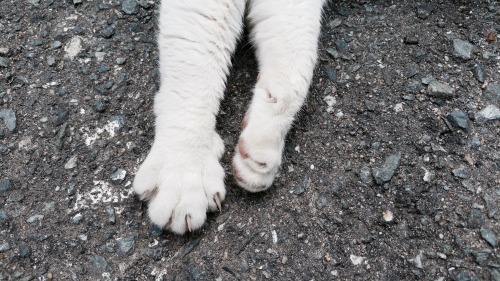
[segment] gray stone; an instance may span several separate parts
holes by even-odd
[[[304,178],[303,183],[303,184],[296,187],[293,192],[294,194],[299,195],[303,193],[310,188],[311,181],[310,177],[306,175]]]
[[[429,5],[424,5],[417,7],[417,17],[421,19],[425,19],[430,16],[430,15],[434,9],[433,6]]]
[[[486,208],[488,212],[488,217],[493,217],[498,211],[498,206],[496,201],[491,195],[487,194],[486,193],[483,197],[484,200],[486,204]]]
[[[497,270],[496,269],[492,269],[491,272],[491,280],[494,281],[500,281],[500,272]]]
[[[328,204],[328,198],[326,194],[321,193],[317,195],[316,202],[316,208],[320,210],[327,206]]]
[[[479,137],[476,135],[474,136],[469,140],[468,145],[470,147],[479,147],[481,146],[481,142]]]
[[[479,249],[481,250],[474,251],[471,253],[475,256],[475,260],[480,266],[484,266],[487,265],[489,260],[492,253],[493,252],[489,249]]]
[[[78,159],[76,155],[72,157],[65,163],[64,168],[65,169],[72,169],[76,167],[77,165],[77,163]]]
[[[83,215],[80,213],[75,214],[72,218],[71,221],[72,224],[80,224],[83,219]]]
[[[371,172],[370,168],[366,165],[363,165],[360,170],[359,170],[357,174],[361,181],[365,183],[372,183]]]
[[[0,210],[0,225],[5,222],[7,221],[8,217],[7,212],[5,210],[1,209]]]
[[[477,228],[481,227],[484,221],[484,217],[480,209],[472,208],[474,209],[471,209],[468,221],[468,226],[471,228]]]
[[[468,272],[463,271],[454,276],[452,280],[455,281],[472,281],[476,280],[471,276],[472,275]]]
[[[62,47],[62,43],[59,41],[54,41],[51,46],[52,48],[56,49]]]
[[[47,65],[50,66],[54,66],[56,62],[55,63],[55,58],[52,56],[48,56],[47,59]]]
[[[451,87],[450,86],[440,82],[436,81],[431,81],[427,87],[427,91],[429,95],[434,97],[447,99],[455,97],[454,96],[455,90]]]
[[[122,57],[120,57],[116,59],[116,63],[119,65],[123,65],[125,63],[126,59]]]
[[[109,224],[115,224],[116,220],[116,217],[115,212],[113,207],[108,205],[107,207],[106,205],[106,212]]]
[[[6,251],[10,250],[10,246],[8,242],[4,242],[0,243],[0,253],[6,252]]]
[[[131,15],[132,14],[136,14],[138,11],[138,3],[134,0],[123,0],[121,4],[122,11],[127,14]]]
[[[69,116],[69,113],[68,109],[62,107],[57,109],[56,114],[52,119],[52,123],[56,126],[62,125],[62,124],[66,122]]]
[[[112,182],[116,183],[120,183],[125,179],[127,172],[125,170],[121,169],[117,169],[111,176],[110,178]]]
[[[6,109],[0,109],[0,119],[3,119],[6,126],[9,131],[12,132],[15,130],[16,126],[16,118],[15,114],[13,110],[8,108],[4,108]]]
[[[341,25],[342,24],[342,20],[340,18],[336,18],[334,19],[327,24],[328,27],[333,29],[334,28],[335,28]]]
[[[326,66],[324,69],[326,74],[327,74],[328,79],[333,82],[336,82],[336,74],[334,69],[330,66]]]
[[[485,75],[486,71],[484,66],[482,65],[475,65],[472,72],[473,72],[473,75],[476,79],[477,80],[482,83],[485,81]]]
[[[487,228],[483,227],[480,229],[481,237],[489,243],[492,247],[496,247],[498,244],[497,238],[494,232]]]
[[[25,258],[31,255],[31,249],[29,245],[25,243],[23,243],[19,245],[19,253],[22,258]]]
[[[471,57],[474,46],[468,42],[460,39],[455,39],[453,40],[454,54],[455,56],[462,59],[470,59]]]
[[[416,80],[410,82],[406,85],[405,90],[408,93],[419,93],[422,88],[422,83],[420,81]]]
[[[396,171],[399,166],[401,158],[401,152],[398,152],[398,153],[391,155],[386,158],[382,167],[375,169],[373,169],[373,177],[374,177],[377,184],[382,184],[386,182],[389,182],[394,175]]]
[[[461,166],[457,168],[452,170],[453,175],[458,178],[465,179],[467,179],[469,177],[465,169],[465,167]]]
[[[100,30],[99,34],[104,38],[108,39],[112,37],[115,33],[116,30],[114,26],[110,25]]]
[[[26,221],[28,223],[41,222],[43,220],[44,216],[45,215],[38,214],[36,215],[34,215],[28,218]]]
[[[476,114],[476,118],[480,121],[485,120],[495,120],[500,119],[500,110],[497,106],[490,104]]]
[[[104,272],[104,271],[108,270],[108,264],[106,260],[101,256],[98,255],[94,255],[91,259],[91,268],[92,268],[100,272]]]
[[[493,83],[488,85],[483,93],[485,98],[493,103],[500,103],[500,84],[495,84]]]
[[[470,121],[467,113],[461,110],[457,110],[447,115],[447,120],[454,126],[465,131],[469,131],[469,125]]]
[[[8,58],[2,57],[0,57],[0,67],[2,67],[7,68],[10,62]]]
[[[428,75],[424,77],[423,77],[421,81],[422,81],[423,84],[428,85],[433,81],[435,81],[435,79],[432,75]]]
[[[134,250],[135,244],[135,240],[133,236],[129,237],[121,238],[117,239],[117,244],[118,250],[122,253],[130,255]]]
[[[0,182],[0,193],[2,193],[11,189],[12,188],[12,184],[10,179],[1,179]]]
[[[332,48],[327,48],[326,51],[328,55],[332,58],[337,60],[338,59],[340,58],[340,54],[339,53],[336,49]]]

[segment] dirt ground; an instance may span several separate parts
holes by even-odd
[[[229,162],[258,71],[251,44],[244,38],[238,47],[217,127],[228,149],[223,159],[228,193],[222,212],[211,214],[203,230],[180,237],[149,225],[145,205],[129,192],[134,174],[147,153],[154,138],[153,98],[158,88],[157,53],[155,38],[158,2],[141,0],[0,0],[0,280],[459,280],[500,280],[500,254],[497,241],[500,230],[498,206],[500,195],[500,79],[500,2],[492,0],[440,1],[381,0],[335,1],[325,8],[318,64],[308,99],[288,137],[282,169],[271,190],[260,194],[248,194],[233,184]]]

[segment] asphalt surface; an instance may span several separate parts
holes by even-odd
[[[228,150],[223,158],[228,194],[222,212],[211,214],[203,230],[179,237],[149,225],[146,206],[129,192],[135,171],[147,154],[154,138],[153,98],[158,88],[156,33],[157,3],[146,0],[65,0],[0,0],[0,280],[500,280],[500,254],[498,250],[500,181],[500,45],[497,37],[500,30],[500,3],[496,1],[335,1],[325,9],[318,64],[308,99],[288,137],[282,169],[271,190],[260,194],[249,194],[236,187],[231,177],[230,159],[258,71],[252,48],[245,37],[239,45],[217,126]]]

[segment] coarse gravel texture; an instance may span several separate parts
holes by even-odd
[[[239,44],[217,127],[228,149],[222,161],[227,173],[227,198],[220,213],[211,214],[203,230],[180,237],[149,225],[146,206],[129,192],[138,166],[147,155],[154,137],[153,97],[158,88],[157,49],[155,38],[158,3],[148,0],[0,0],[0,280],[493,280],[500,281],[500,254],[498,250],[500,182],[500,43],[500,5],[499,1],[347,0],[333,2],[325,8],[318,64],[308,99],[287,139],[282,170],[270,191],[252,195],[236,187],[230,174],[230,159],[257,74],[257,64],[247,37]]]

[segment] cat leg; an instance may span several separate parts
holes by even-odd
[[[317,43],[319,35],[323,0],[250,0],[249,11],[247,20],[251,29],[251,39],[256,49],[256,54],[259,65],[259,75],[254,90],[254,96],[243,121],[243,129],[236,147],[233,162],[233,174],[238,185],[251,192],[263,191],[270,187],[280,166],[284,147],[285,138],[291,126],[295,116],[304,102],[309,88],[317,58]]]
[[[205,223],[207,210],[213,211],[221,208],[220,204],[225,199],[224,171],[219,162],[224,150],[223,142],[215,130],[216,117],[225,87],[226,77],[229,72],[231,57],[242,28],[246,0],[192,0],[186,1],[162,0],[160,9],[158,42],[161,85],[155,99],[154,109],[156,117],[155,139],[150,152],[140,167],[134,179],[133,188],[140,198],[149,201],[148,208],[149,217],[154,224],[180,234],[200,228]]]

